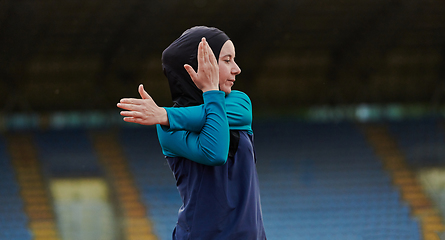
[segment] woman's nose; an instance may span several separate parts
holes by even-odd
[[[236,75],[240,74],[241,72],[241,70],[239,66],[235,63],[235,67],[232,69],[232,73]]]

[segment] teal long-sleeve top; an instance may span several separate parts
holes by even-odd
[[[164,155],[168,157],[183,157],[202,164],[213,166],[223,165],[227,160],[229,145],[229,130],[243,130],[251,134],[252,130],[251,126],[252,122],[252,109],[251,102],[248,96],[242,92],[234,90],[226,96],[223,91],[208,91],[203,94],[204,104],[198,106],[175,108],[165,108],[168,115],[170,126],[168,127],[158,125],[157,129],[159,141]]]

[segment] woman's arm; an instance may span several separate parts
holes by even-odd
[[[233,130],[242,130],[251,131],[252,115],[252,109],[251,102],[248,96],[242,92],[235,90],[225,97],[227,118],[228,118],[229,128]],[[194,132],[200,132],[205,122],[205,112],[204,105],[199,105],[199,106],[171,108],[165,108],[168,116],[169,127],[164,129],[168,131],[177,131],[182,130]]]
[[[203,94],[204,102],[204,108],[206,115],[204,124],[200,132],[180,131],[167,131],[166,127],[162,127],[161,125],[157,125],[158,136],[164,155],[172,157],[183,157],[202,164],[214,166],[223,165],[227,160],[229,145],[229,129],[226,114],[224,96],[224,92],[220,91],[210,91]]]
[[[187,107],[165,107],[167,115],[167,119],[169,119],[169,125],[161,124],[165,126],[162,128],[168,131],[180,131],[182,130],[194,132],[200,132],[203,127],[205,123],[206,117],[206,113],[205,104],[200,104],[202,105]]]

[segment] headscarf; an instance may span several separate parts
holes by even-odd
[[[169,46],[163,51],[162,58],[162,63],[163,71],[168,80],[171,92],[172,99],[175,107],[183,107],[203,104],[202,90],[198,89],[185,69],[183,64],[189,64],[196,72],[198,67],[197,56],[197,49],[202,37],[205,37],[218,61],[221,49],[224,44],[229,38],[224,32],[216,28],[203,26],[197,26],[187,30]]]

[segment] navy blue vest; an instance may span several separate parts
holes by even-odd
[[[248,134],[244,131],[239,131],[240,135],[238,149],[233,157],[229,157],[225,165],[215,167],[200,164],[181,157],[166,157],[176,180],[177,187],[183,202],[178,215],[178,220],[171,239],[178,240],[190,239],[195,240],[262,240],[266,239],[261,210],[259,183],[256,168],[256,161],[252,135]]]

